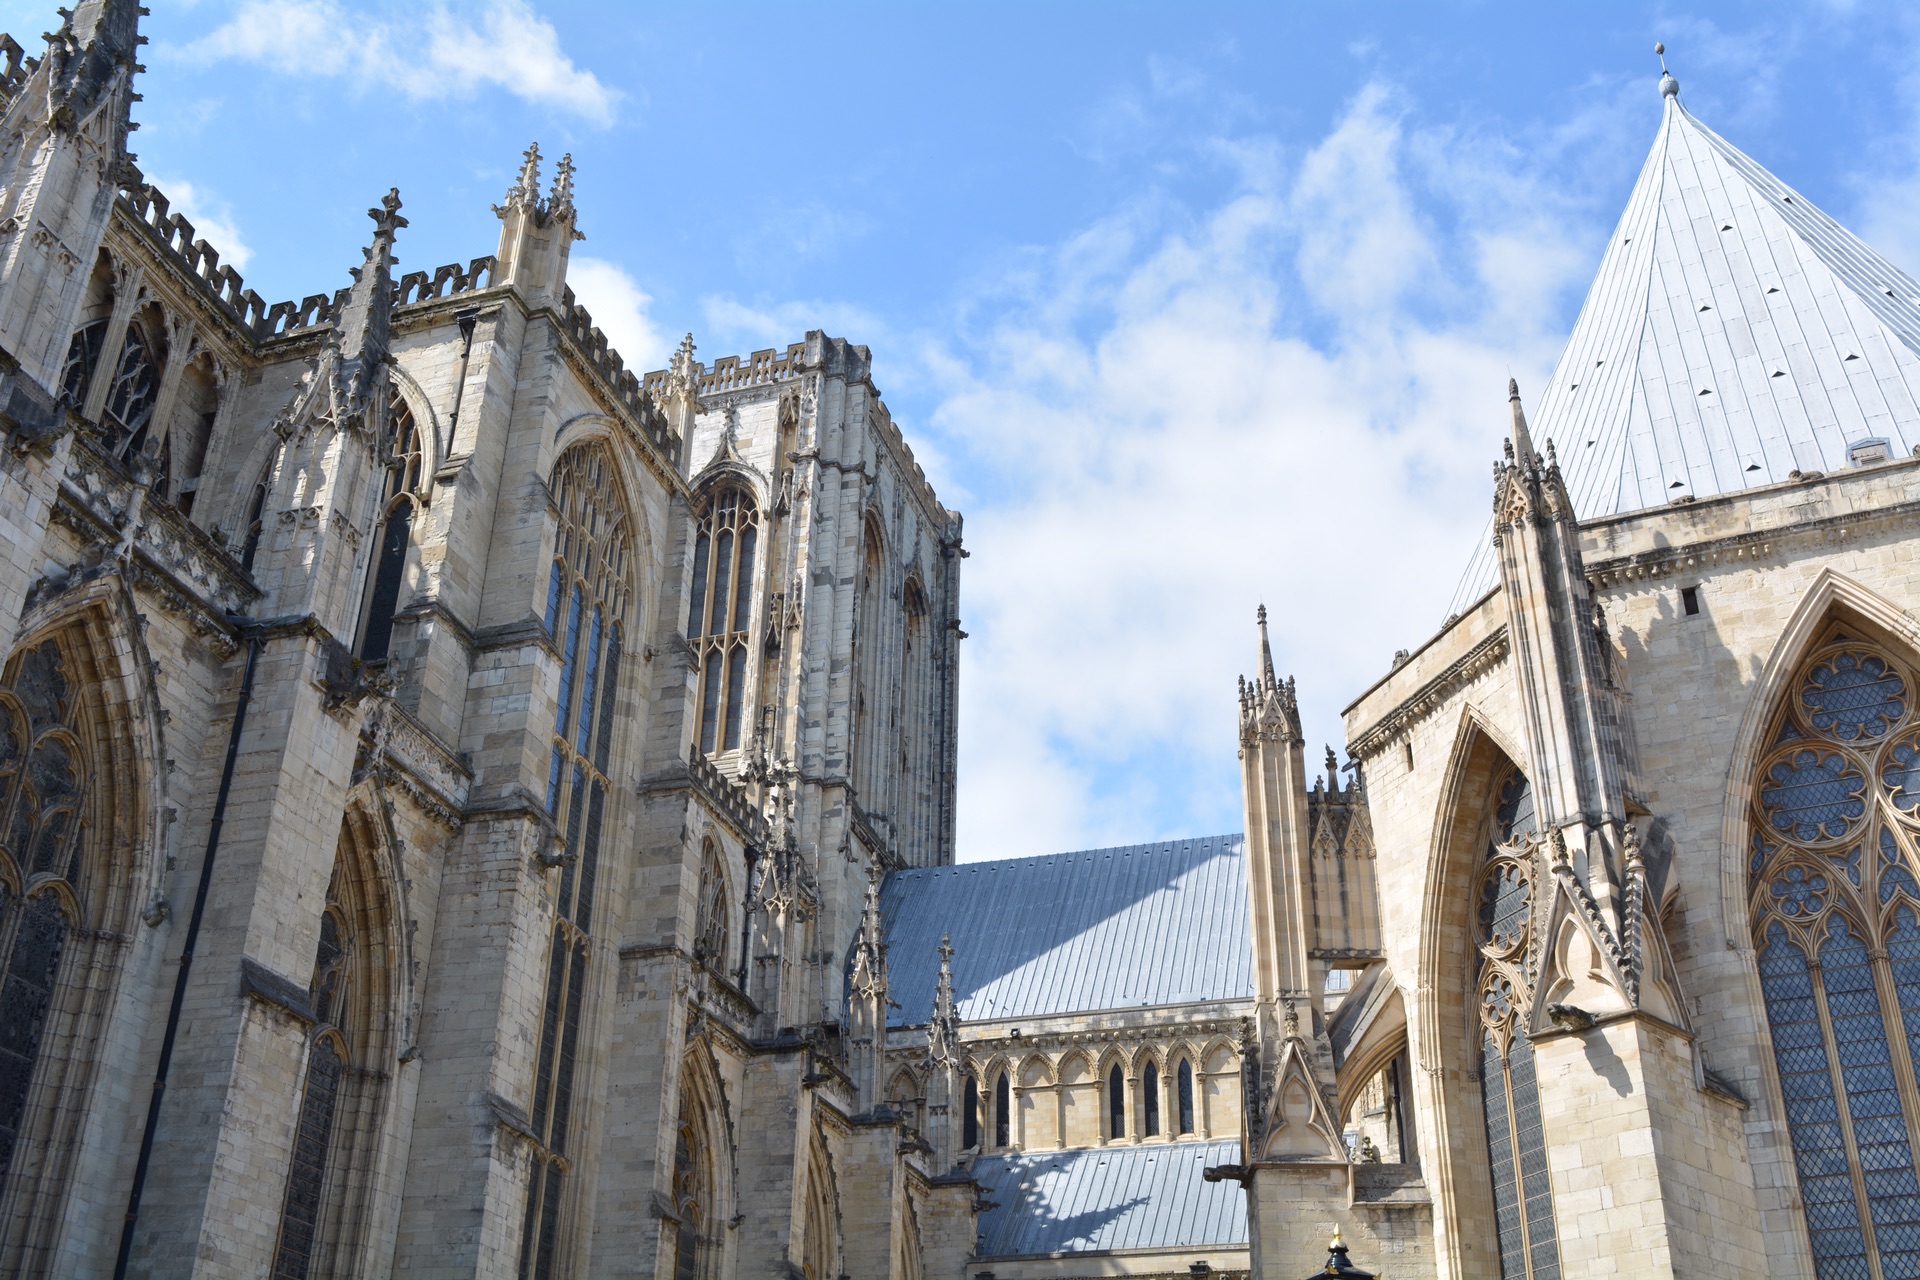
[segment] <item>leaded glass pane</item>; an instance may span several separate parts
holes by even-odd
[[[317,1041],[310,1056],[306,1084],[297,1121],[281,1221],[280,1241],[276,1253],[274,1280],[305,1280],[310,1268],[321,1210],[327,1162],[344,1064],[331,1038]]]
[[[1905,713],[1905,683],[1879,655],[1862,652],[1842,652],[1817,662],[1809,672],[1801,693],[1802,707],[1812,728],[1824,735],[1848,742],[1883,737]]]
[[[1762,806],[1775,830],[1796,840],[1814,842],[1842,837],[1867,814],[1863,797],[1867,779],[1840,753],[1816,748],[1801,748],[1788,753],[1770,766],[1760,794]]]
[[[1505,1060],[1490,1030],[1483,1036],[1481,1074],[1502,1274],[1508,1280],[1524,1280],[1527,1274],[1527,1252],[1509,1105]]]
[[[20,919],[0,986],[0,1191],[5,1188],[10,1162],[25,1116],[28,1097],[50,1009],[60,963],[70,925],[52,894],[39,894],[18,911]],[[0,924],[12,913],[11,904],[0,904]]]

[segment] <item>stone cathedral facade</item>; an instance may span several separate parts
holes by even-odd
[[[395,269],[407,223],[397,190],[380,200],[346,286],[267,304],[142,176],[128,147],[141,10],[129,0],[84,0],[33,57],[6,38],[0,84],[0,1274],[28,1276],[1057,1280],[1097,1276],[1779,1276],[1897,1280],[1920,1264],[1920,286],[1687,112],[1668,76],[1654,145],[1556,372],[1529,412],[1512,386],[1488,532],[1448,620],[1347,708],[1347,757],[1309,771],[1294,692],[1265,642],[1238,696],[1246,829],[1202,838],[957,865],[953,843],[962,520],[935,495],[872,383],[868,350],[815,331],[785,350],[629,372],[565,284],[577,219],[572,165],[527,152],[493,253],[425,272]]]

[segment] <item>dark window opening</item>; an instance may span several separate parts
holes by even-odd
[[[963,1133],[962,1144],[965,1149],[977,1148],[980,1143],[979,1091],[976,1080],[970,1076],[965,1081],[963,1092],[964,1101],[963,1110]]]
[[[1681,598],[1685,616],[1693,616],[1700,613],[1699,590],[1698,586],[1688,586],[1681,589]]]
[[[1182,1134],[1195,1133],[1194,1077],[1191,1062],[1183,1058],[1179,1065],[1177,1076],[1178,1110],[1178,1131]]]
[[[996,1079],[994,1091],[994,1127],[995,1147],[1004,1148],[1010,1145],[1011,1116],[1009,1078],[1003,1071]]]
[[[1110,1139],[1122,1139],[1125,1135],[1125,1084],[1124,1075],[1120,1066],[1116,1064],[1110,1071],[1108,1082],[1109,1134]]]
[[[1142,1128],[1145,1136],[1158,1136],[1160,1132],[1160,1078],[1157,1065],[1149,1061],[1143,1074],[1142,1093]]]

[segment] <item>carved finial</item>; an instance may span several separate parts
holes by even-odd
[[[537,203],[539,196],[539,178],[540,156],[537,140],[523,152],[523,164],[516,185],[508,191],[508,203]]]
[[[1326,750],[1327,784],[1329,792],[1339,790],[1337,757],[1333,746],[1327,745]]]
[[[1553,861],[1556,868],[1564,868],[1571,869],[1571,854],[1561,829],[1555,828],[1550,835],[1550,845],[1553,855]]]
[[[1519,463],[1524,466],[1531,466],[1537,459],[1531,440],[1516,379],[1509,379],[1509,398],[1512,417],[1512,428],[1511,445]]]
[[[550,210],[553,215],[562,216],[573,211],[573,179],[575,170],[570,153],[566,153],[557,167],[556,176],[550,199]]]
[[[398,213],[403,204],[396,186],[382,199],[380,207],[368,210],[368,215],[375,223],[376,239],[383,238],[390,243],[399,229],[409,226],[408,220]]]
[[[1294,1001],[1290,998],[1285,1001],[1284,1022],[1286,1038],[1297,1038],[1300,1033],[1300,1026],[1298,1012]]]
[[[1274,670],[1268,633],[1267,608],[1262,604],[1257,607],[1257,624],[1260,648],[1260,674],[1262,687],[1272,687],[1274,683]]]
[[[1631,821],[1625,824],[1622,839],[1624,864],[1630,870],[1644,867],[1643,855],[1637,828]]]
[[[1660,60],[1662,74],[1659,84],[1661,94],[1667,98],[1677,98],[1680,86],[1669,70],[1664,58],[1664,43],[1656,43],[1654,51]]]

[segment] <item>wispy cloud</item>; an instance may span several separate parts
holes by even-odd
[[[672,346],[651,315],[652,298],[625,269],[609,261],[577,255],[569,260],[567,281],[579,302],[586,307],[614,350],[620,353],[626,368],[638,372],[665,367]]]
[[[945,392],[933,425],[945,455],[935,472],[949,501],[964,500],[968,523],[962,734],[961,854],[978,859],[1238,825],[1234,675],[1254,669],[1254,605],[1270,606],[1277,662],[1298,675],[1308,734],[1340,742],[1339,707],[1389,667],[1392,651],[1431,634],[1484,518],[1509,371],[1537,390],[1558,352],[1566,303],[1583,282],[1613,209],[1577,209],[1530,150],[1460,133],[1410,133],[1389,89],[1361,92],[1328,134],[1287,167],[1257,138],[1223,147],[1244,165],[1236,190],[1213,208],[1185,213],[1149,197],[1016,264],[995,296],[966,303],[978,325],[962,340],[934,343],[918,364]]]
[[[621,95],[574,62],[562,48],[555,28],[522,0],[494,0],[457,10],[442,5],[395,18],[347,10],[333,0],[243,0],[230,20],[199,40],[159,52],[185,60],[253,62],[289,76],[340,78],[415,100],[470,97],[489,87],[602,124],[611,123]]]
[[[222,263],[244,271],[254,254],[244,240],[229,202],[185,179],[156,176],[152,181],[168,198],[171,211],[184,217],[194,226],[196,238],[203,239],[220,253]]]

